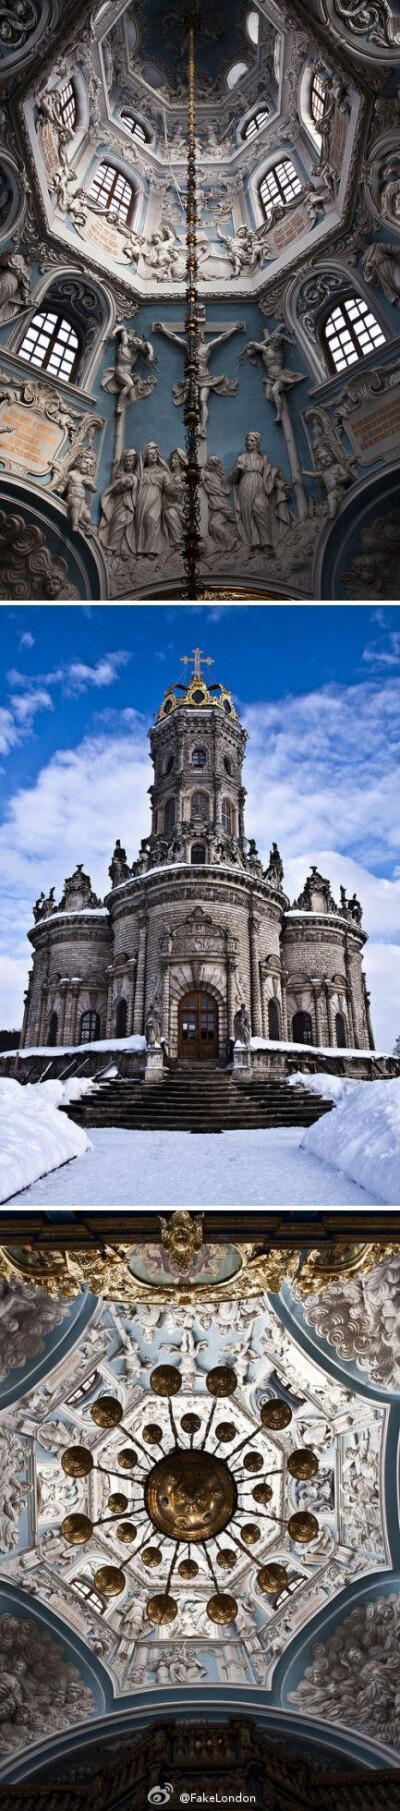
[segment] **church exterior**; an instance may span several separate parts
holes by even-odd
[[[262,1040],[257,1049],[292,1044],[316,1049],[371,1051],[374,1047],[362,959],[365,939],[357,897],[347,900],[343,887],[339,906],[332,895],[329,882],[313,867],[298,900],[291,903],[284,889],[283,865],[275,842],[264,870],[254,842],[245,838],[245,792],[242,771],[247,738],[228,690],[221,684],[211,684],[202,672],[198,649],[189,682],[169,686],[149,735],[155,779],[151,788],[151,829],[131,867],[118,840],[109,868],[111,886],[103,902],[96,897],[80,862],[57,904],[53,892],[37,901],[30,938],[35,956],[26,998],[22,1046],[58,1049],[147,1035],[148,1046],[163,1044],[164,1061],[228,1061],[233,1041]]]

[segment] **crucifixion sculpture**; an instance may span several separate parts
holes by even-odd
[[[211,354],[216,347],[224,343],[238,332],[246,331],[245,323],[241,321],[229,323],[206,322],[206,311],[203,304],[199,304],[197,316],[198,334],[197,357],[199,402],[199,456],[201,464],[205,463],[207,452],[207,433],[209,402],[211,393],[226,396],[234,396],[238,388],[238,380],[229,379],[224,375],[214,376],[210,373],[209,364]],[[185,353],[187,349],[184,325],[178,322],[155,322],[152,330],[162,333]],[[185,403],[187,391],[187,380],[183,379],[173,384],[173,398],[175,405],[180,406]],[[215,333],[215,337],[206,344],[206,334]]]

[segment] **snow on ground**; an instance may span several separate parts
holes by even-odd
[[[355,1083],[344,1081],[337,1106],[333,1112],[325,1116],[307,1130],[302,1139],[302,1148],[308,1156],[311,1152],[324,1163],[332,1165],[343,1175],[367,1190],[373,1190],[385,1205],[400,1207],[400,1079]],[[323,1092],[327,1078],[323,1077]]]
[[[362,1085],[356,1078],[341,1077],[334,1074],[313,1074],[308,1075],[299,1070],[287,1079],[287,1084],[290,1088],[299,1086],[328,1100],[332,1100],[335,1106]],[[368,1089],[376,1084],[367,1082]]]
[[[90,1142],[86,1134],[80,1127],[58,1111],[59,1103],[79,1098],[90,1084],[73,1077],[66,1083],[51,1081],[23,1087],[12,1078],[0,1079],[0,1201],[8,1201],[11,1194],[40,1178],[72,1158],[81,1157],[89,1148]]]
[[[294,1207],[383,1205],[383,1201],[334,1170],[331,1162],[321,1161],[302,1145],[302,1127],[268,1130],[234,1131],[217,1135],[107,1128],[90,1128],[90,1148],[85,1155],[12,1199],[11,1206],[137,1207],[182,1206],[287,1206]],[[336,1124],[335,1112],[327,1117]]]

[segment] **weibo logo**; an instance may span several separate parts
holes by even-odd
[[[152,1805],[160,1806],[168,1804],[170,1798],[173,1793],[175,1787],[170,1783],[166,1782],[164,1786],[157,1786],[151,1789],[148,1794],[148,1803]]]

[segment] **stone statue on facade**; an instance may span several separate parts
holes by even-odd
[[[89,451],[82,450],[76,456],[73,464],[68,471],[65,487],[65,491],[68,519],[73,532],[96,534],[97,530],[92,520],[90,509],[86,496],[87,489],[95,495],[97,490],[94,472],[96,464],[96,457]]]
[[[341,439],[325,410],[320,410],[314,418],[312,430],[312,438],[316,472],[303,468],[303,476],[314,477],[316,473],[324,486],[327,502],[328,515],[333,519],[336,515],[346,491],[358,478],[357,460],[344,451]],[[306,417],[310,412],[306,411]]]
[[[112,858],[108,871],[112,884],[113,888],[117,886],[123,881],[129,878],[131,871],[128,864],[125,849],[117,838]]]
[[[111,482],[101,497],[101,516],[99,530],[100,539],[108,552],[122,559],[131,559],[135,552],[135,522],[139,476],[138,472],[139,460],[135,448],[128,448],[122,455],[115,468]]]
[[[160,1016],[157,1008],[154,1005],[150,1007],[146,1020],[146,1038],[148,1046],[160,1045],[162,1029]]]
[[[246,436],[245,451],[238,456],[231,478],[237,501],[238,525],[241,538],[252,552],[262,548],[268,549],[272,554],[275,550],[275,545],[290,520],[288,505],[288,488],[280,468],[272,466],[267,456],[261,449],[261,434],[250,430]]]
[[[274,840],[270,851],[269,864],[265,871],[265,879],[269,881],[273,886],[279,887],[283,884],[284,870],[282,859],[276,842]]]
[[[175,493],[175,481],[157,443],[150,442],[145,446],[141,455],[136,519],[137,533],[137,552],[153,559],[161,555],[168,545],[166,515],[167,508],[174,505]]]
[[[168,462],[174,485],[174,496],[166,504],[164,514],[165,527],[170,545],[173,550],[180,551],[183,545],[185,509],[187,460],[185,452],[180,448],[174,448],[171,453]]]
[[[0,259],[0,325],[6,324],[20,310],[26,309],[30,302],[30,267],[22,254],[11,251],[3,255]]]
[[[102,380],[102,387],[107,391],[117,395],[117,413],[122,413],[128,405],[148,396],[151,392],[156,382],[155,376],[141,378],[136,371],[137,360],[142,356],[149,363],[154,362],[154,349],[150,341],[146,341],[133,331],[129,332],[125,324],[114,329],[115,347],[115,368],[107,368]]]
[[[305,372],[285,370],[285,346],[294,344],[293,336],[287,334],[280,325],[271,333],[267,328],[263,328],[263,337],[260,342],[250,341],[240,358],[249,357],[252,363],[256,363],[260,356],[265,371],[264,384],[266,401],[271,401],[275,406],[276,420],[280,423],[282,416],[282,403],[287,390],[300,381],[305,381]]]
[[[201,482],[206,501],[207,519],[207,536],[214,548],[233,549],[239,542],[238,529],[230,498],[230,481],[225,472],[220,458],[215,455],[209,455],[201,472]]]
[[[238,331],[245,331],[245,322],[235,322],[210,340],[205,340],[205,310],[199,308],[198,313],[199,335],[197,349],[199,405],[199,437],[206,440],[209,400],[212,393],[227,396],[236,395],[239,381],[228,379],[225,375],[213,376],[209,369],[210,356],[216,347],[225,343]],[[155,322],[154,331],[162,332],[164,336],[175,344],[186,354],[186,338],[163,322]],[[176,406],[181,406],[186,402],[188,385],[186,378],[173,384],[173,400]]]
[[[249,1048],[251,1041],[251,1023],[250,1016],[244,1003],[241,1004],[234,1016],[234,1036],[235,1042],[239,1042]]]
[[[49,894],[47,898],[42,890],[33,908],[33,917],[36,924],[56,910],[55,893],[54,885],[50,890]]]
[[[368,247],[363,259],[364,273],[367,281],[379,287],[388,302],[400,305],[400,246],[396,246],[382,242],[374,242]]]
[[[233,277],[239,277],[245,272],[253,271],[265,261],[265,254],[262,243],[256,232],[245,225],[239,226],[233,234],[229,235],[223,232],[217,221],[216,231],[219,241],[226,246],[228,259],[232,267],[232,273]]]

